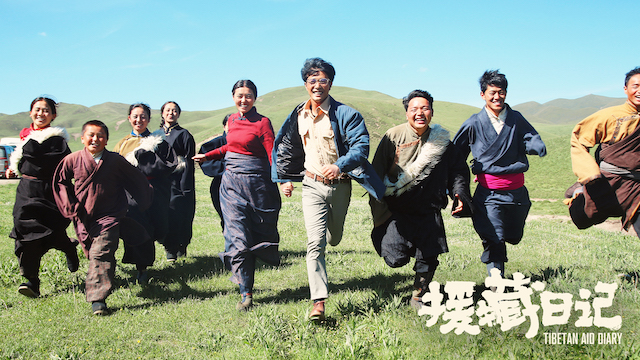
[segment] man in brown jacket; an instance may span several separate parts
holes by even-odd
[[[584,119],[575,126],[571,139],[571,153],[573,170],[580,184],[572,194],[567,194],[572,197],[570,212],[574,223],[580,228],[585,228],[603,221],[609,216],[622,216],[622,226],[626,229],[633,225],[636,233],[640,233],[640,221],[638,221],[638,209],[640,205],[640,126],[640,66],[626,73],[624,90],[628,98],[624,104],[603,109]],[[599,144],[594,158],[589,153],[589,149]]]

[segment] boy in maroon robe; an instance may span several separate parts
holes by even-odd
[[[99,120],[91,120],[83,125],[81,139],[85,148],[69,155],[59,164],[55,172],[53,182],[55,200],[60,211],[65,217],[72,219],[77,234],[85,254],[90,261],[86,281],[86,300],[92,303],[92,312],[97,315],[103,315],[107,313],[106,297],[112,292],[115,275],[115,253],[118,247],[120,237],[127,241],[135,237],[126,235],[132,230],[122,222],[127,212],[128,202],[125,190],[129,192],[141,208],[147,208],[152,200],[153,191],[144,175],[120,155],[105,149],[108,138],[108,127]]]

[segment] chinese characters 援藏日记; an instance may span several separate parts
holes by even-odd
[[[495,287],[496,291],[486,290],[482,292],[482,298],[474,309],[472,296],[475,283],[467,281],[454,281],[445,283],[444,290],[448,296],[448,300],[444,301],[444,296],[440,291],[440,284],[433,280],[429,285],[429,291],[422,297],[423,305],[417,314],[421,316],[427,315],[426,325],[430,327],[436,324],[441,315],[446,323],[440,326],[441,333],[445,334],[453,331],[458,335],[465,333],[476,335],[480,333],[480,326],[486,325],[491,326],[500,325],[503,332],[524,323],[528,317],[531,324],[525,336],[530,339],[537,334],[540,322],[538,312],[542,306],[541,322],[543,326],[568,324],[572,307],[581,313],[574,325],[578,327],[596,326],[616,330],[621,328],[622,316],[602,317],[602,309],[611,307],[618,284],[614,283],[609,284],[598,282],[593,290],[604,297],[595,297],[591,303],[587,300],[593,295],[588,289],[579,289],[579,299],[574,302],[572,294],[544,291],[546,284],[537,280],[527,287],[531,280],[517,271],[510,280],[497,276],[488,276],[485,281],[486,287]],[[531,300],[534,291],[540,292],[540,305],[533,304]],[[477,324],[472,324],[474,312],[478,319]],[[512,292],[505,292],[505,288],[513,288]]]

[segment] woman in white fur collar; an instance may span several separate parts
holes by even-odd
[[[121,235],[125,243],[125,250],[123,262],[135,264],[138,271],[137,278],[138,282],[142,284],[147,283],[149,278],[146,268],[152,265],[155,259],[155,249],[154,240],[164,244],[169,224],[168,216],[171,192],[171,173],[183,171],[184,167],[184,160],[178,157],[173,149],[165,139],[164,131],[160,130],[151,133],[147,128],[151,117],[149,105],[141,103],[135,103],[130,106],[128,120],[132,127],[132,132],[117,143],[114,150],[124,157],[146,175],[154,190],[153,202],[149,209],[139,209],[135,202],[130,202],[127,218],[133,221],[128,225],[120,225],[128,228]]]
[[[16,191],[16,198],[13,212],[14,226],[9,236],[15,240],[15,253],[18,258],[20,274],[28,280],[19,286],[18,292],[29,297],[38,297],[40,293],[39,269],[42,256],[51,249],[57,249],[65,253],[68,267],[71,272],[77,271],[80,262],[76,250],[77,241],[70,239],[65,232],[70,221],[61,215],[54,200],[51,184],[54,170],[58,164],[70,151],[67,143],[69,136],[65,129],[60,127],[51,127],[51,123],[57,116],[56,107],[57,103],[49,97],[42,96],[32,100],[30,114],[32,124],[20,132],[21,143],[11,157],[11,164],[6,177],[22,176]]]

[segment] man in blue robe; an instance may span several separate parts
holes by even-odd
[[[528,192],[524,184],[524,174],[529,168],[527,155],[546,156],[546,147],[538,133],[519,112],[511,109],[505,102],[508,84],[505,75],[496,70],[485,72],[480,79],[481,96],[486,103],[482,110],[465,121],[455,136],[453,141],[465,157],[472,153],[471,171],[476,177],[478,184],[473,199],[474,208],[473,219],[474,228],[482,240],[484,249],[480,260],[487,265],[487,270],[491,276],[491,269],[497,268],[504,277],[504,263],[508,261],[506,243],[516,245],[521,241],[526,218],[531,205]]]

